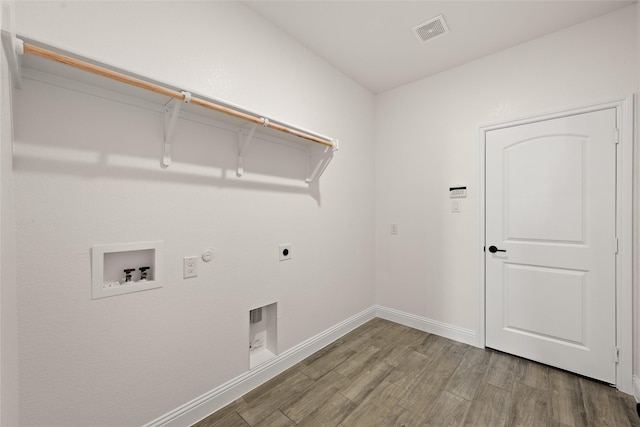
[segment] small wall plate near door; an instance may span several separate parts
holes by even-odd
[[[283,245],[279,245],[279,259],[280,261],[289,260],[292,258],[292,244],[281,244]]]
[[[465,186],[459,186],[457,187],[450,187],[449,190],[450,194],[450,198],[466,198],[467,196],[467,187]]]

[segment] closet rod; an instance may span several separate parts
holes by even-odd
[[[28,53],[69,65],[76,68],[106,77],[131,85],[183,101],[186,95],[181,92],[153,83],[117,72],[67,56],[24,42],[24,54]],[[192,97],[190,103],[238,118],[255,123],[317,143],[330,147],[334,147],[334,142],[330,140],[306,133],[271,121],[262,117],[256,116],[222,105],[196,97]]]

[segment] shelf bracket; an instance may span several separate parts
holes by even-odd
[[[171,157],[171,140],[172,140],[180,110],[183,104],[188,104],[191,100],[192,96],[190,92],[182,91],[180,92],[185,95],[182,103],[176,99],[173,99],[166,104],[164,110],[164,138],[163,145],[162,164],[166,167],[170,165],[172,160]],[[170,107],[173,102],[173,108]]]
[[[258,125],[258,123],[252,123],[248,130],[248,132],[242,129],[239,131],[238,154],[236,176],[238,177],[242,177],[244,173],[244,157],[252,140]],[[262,127],[268,127],[269,119],[262,117]]]
[[[320,153],[313,153],[310,151],[307,152],[307,172],[305,182],[308,183],[316,182],[322,175],[334,156],[334,153],[339,150],[339,141],[334,139],[334,145],[331,147],[327,147]]]
[[[17,38],[16,37],[13,31],[14,27],[13,16],[9,4],[2,4],[2,19],[0,36],[2,41],[3,51],[4,51],[11,77],[15,88],[22,89],[21,70],[21,57],[24,53],[24,44],[22,40]]]

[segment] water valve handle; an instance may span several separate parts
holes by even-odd
[[[125,282],[131,282],[132,275],[131,274],[134,270],[135,272],[135,268],[131,269],[125,269],[123,270],[125,274]]]

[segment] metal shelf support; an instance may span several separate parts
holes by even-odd
[[[162,163],[166,168],[170,165],[172,160],[171,155],[171,140],[172,140],[180,110],[183,104],[188,104],[191,100],[191,92],[182,91],[184,98],[181,102],[174,98],[165,104],[164,113],[164,133]],[[173,108],[171,108],[171,104],[173,104]]]
[[[244,157],[254,136],[258,123],[252,123],[249,128],[248,133],[242,129],[239,131],[238,154],[236,176],[238,177],[242,177],[244,173]],[[263,127],[269,127],[269,119],[261,117]]]
[[[307,152],[307,170],[305,182],[310,183],[317,181],[322,175],[334,156],[334,154],[339,148],[339,144],[338,140],[334,140],[334,145],[331,147],[326,147],[324,151],[320,153],[313,153],[310,151]]]

